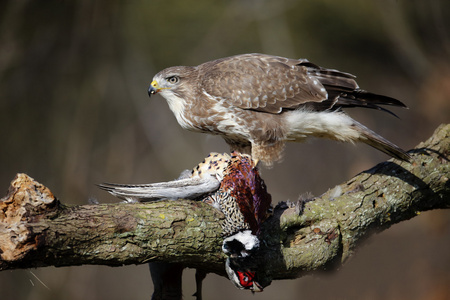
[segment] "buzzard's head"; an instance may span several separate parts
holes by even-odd
[[[170,108],[174,114],[179,124],[186,129],[192,129],[193,127],[192,123],[186,120],[185,109],[187,103],[193,98],[191,95],[194,78],[196,78],[195,73],[196,69],[193,67],[188,67],[180,66],[178,67],[171,67],[163,70],[154,76],[149,88],[148,91],[149,96],[158,93],[165,98]]]
[[[163,70],[154,76],[149,88],[148,91],[149,96],[160,92],[162,96],[166,97],[170,92],[174,93],[182,89],[189,82],[189,78],[194,70],[194,67],[180,66],[175,67],[171,67]]]

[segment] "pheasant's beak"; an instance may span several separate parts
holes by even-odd
[[[148,90],[149,97],[150,97],[154,94],[158,93],[161,89],[158,84],[156,80],[153,80],[150,85],[149,89]]]
[[[253,281],[253,284],[251,290],[253,292],[261,292],[263,291],[263,287],[258,283],[259,282]]]

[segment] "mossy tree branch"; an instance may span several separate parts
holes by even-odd
[[[74,206],[64,205],[54,197],[50,190],[24,174],[18,174],[11,184],[8,194],[0,203],[0,270],[22,268],[92,264],[115,266],[161,261],[176,263],[224,275],[224,256],[221,250],[222,239],[220,221],[223,216],[213,208],[203,203],[187,200],[128,204],[124,203]],[[312,201],[291,205],[280,205],[266,223],[262,234],[263,246],[255,261],[261,284],[269,284],[272,279],[294,278],[313,270],[331,268],[344,262],[349,257],[360,242],[374,232],[381,231],[398,222],[412,218],[422,211],[450,207],[449,157],[450,149],[450,125],[439,127],[431,138],[410,152],[413,158],[413,163],[400,162],[396,160],[382,163],[360,174]]]

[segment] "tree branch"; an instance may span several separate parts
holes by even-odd
[[[168,200],[146,203],[128,203],[71,206],[61,204],[48,189],[24,174],[18,174],[11,184],[7,195],[0,203],[0,270],[23,268],[93,264],[116,266],[131,264],[141,264],[154,261],[165,261],[224,275],[224,256],[221,249],[222,242],[220,221],[224,216],[206,203],[191,200],[175,201]],[[360,242],[374,232],[381,231],[398,222],[412,218],[422,211],[450,207],[449,159],[450,147],[450,125],[439,127],[431,138],[410,152],[413,158],[412,164],[395,160],[382,163],[356,176],[347,182],[338,186],[312,201],[278,205],[273,216],[264,223],[261,239],[265,242],[253,261],[258,270],[260,284],[268,285],[272,279],[296,278],[313,270],[334,268],[347,260]]]
[[[265,237],[267,248],[263,253],[267,280],[299,277],[306,272],[321,269],[329,269],[346,261],[352,254],[361,241],[372,234],[386,229],[394,224],[411,218],[427,210],[450,207],[450,166],[449,162],[450,146],[450,124],[438,128],[429,140],[420,144],[411,152],[413,159],[412,163],[401,162],[397,160],[385,162],[359,174],[347,182],[338,186],[310,202],[306,203],[300,213],[294,209],[278,209],[275,216],[265,224]],[[274,250],[278,246],[279,250]]]

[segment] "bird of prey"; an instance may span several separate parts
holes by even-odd
[[[150,96],[158,93],[166,99],[179,124],[185,129],[219,135],[223,137],[232,150],[251,155],[255,162],[262,161],[268,166],[280,159],[286,141],[302,142],[309,136],[322,137],[344,142],[363,142],[401,160],[409,160],[409,155],[403,150],[348,116],[342,109],[350,107],[364,107],[387,111],[379,105],[388,105],[406,107],[401,101],[392,98],[368,92],[359,88],[354,75],[336,70],[323,68],[304,59],[294,59],[254,53],[238,55],[211,61],[195,66],[177,66],[164,69],[154,76],[148,91]]]

